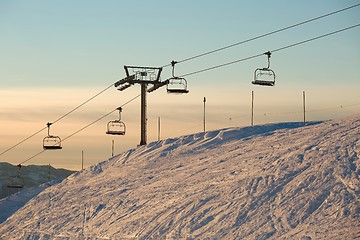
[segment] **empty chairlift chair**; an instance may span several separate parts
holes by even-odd
[[[263,54],[267,55],[268,61],[268,66],[264,68],[257,68],[254,73],[254,79],[252,82],[252,84],[265,86],[274,86],[275,84],[275,73],[274,71],[270,69],[270,62],[271,52],[269,51]]]
[[[19,189],[24,188],[24,180],[22,176],[21,178],[21,171],[20,173],[21,167],[20,163],[18,166],[19,167],[18,174],[13,176],[10,176],[8,180],[7,187],[11,189]]]
[[[168,79],[167,86],[167,91],[168,93],[172,93],[181,94],[188,93],[189,91],[187,88],[187,82],[185,78],[178,77],[174,76],[174,68],[176,63],[177,63],[176,61],[172,61],[171,63],[172,67],[172,78]]]
[[[107,127],[107,129],[106,134],[113,135],[125,135],[126,131],[126,127],[125,123],[121,121],[121,116],[122,108],[120,107],[116,109],[119,110],[119,119],[108,122]]]
[[[59,136],[56,136],[50,135],[50,126],[53,124],[51,123],[47,123],[48,131],[48,136],[46,136],[43,140],[43,149],[46,150],[55,150],[62,149],[61,142],[61,140]]]

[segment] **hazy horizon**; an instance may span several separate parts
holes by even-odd
[[[149,2],[134,1],[125,3],[118,1],[63,1],[55,3],[42,0],[27,2],[14,0],[0,2],[0,30],[2,34],[0,41],[0,65],[0,153],[43,128],[104,89],[125,76],[123,65],[150,66],[157,67],[167,65],[173,60],[179,61],[273,31],[357,4],[357,1],[305,1],[290,3],[284,0],[273,3],[266,1],[224,1],[220,3],[211,1]],[[334,119],[359,113],[360,99],[360,81],[358,70],[360,59],[360,32],[359,27],[273,53],[271,59],[271,68],[276,72],[276,83],[274,87],[264,87],[252,85],[254,69],[267,66],[266,55],[235,64],[187,76],[189,95],[167,95],[165,87],[148,94],[148,143],[158,139],[157,118],[161,117],[161,139],[203,131],[203,97],[207,97],[206,108],[206,129],[211,130],[233,126],[250,126],[251,104],[251,92],[254,91],[255,124],[296,121],[303,121],[302,91],[306,92],[306,119],[310,121]],[[123,107],[122,118],[127,127],[126,135],[119,137],[105,135],[107,122],[118,118],[115,112],[63,142],[63,149],[59,151],[48,151],[32,159],[24,164],[39,164],[78,170],[81,166],[81,150],[84,154],[86,167],[111,157],[111,143],[115,140],[115,155],[137,146],[140,141],[140,97]],[[359,6],[328,17],[221,51],[177,64],[174,72],[179,76],[269,51],[360,23]],[[133,86],[121,92],[112,87],[79,109],[52,126],[51,133],[63,139],[130,100],[140,93],[140,86]],[[24,143],[0,156],[0,161],[18,164],[42,151],[42,139],[48,134],[45,130]],[[161,80],[171,77],[171,66],[163,69]]]

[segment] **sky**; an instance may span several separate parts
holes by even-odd
[[[359,75],[360,57],[360,27],[275,52],[271,55],[271,68],[276,72],[276,84],[273,88],[251,85],[255,68],[267,67],[266,55],[196,74],[190,73],[257,55],[348,27],[360,23],[360,6],[325,18],[188,61],[183,60],[249,39],[360,3],[359,1],[284,1],[238,1],[234,0],[214,1],[167,1],[163,0],[149,1],[90,1],[0,0],[0,153],[45,127],[47,122],[53,122],[125,76],[124,65],[161,67],[167,65],[173,60],[179,61],[175,68],[175,76],[187,75],[189,95],[167,95],[165,86],[148,95],[148,142],[158,140],[158,117],[161,121],[160,139],[203,131],[203,98],[206,97],[206,130],[236,126],[246,126],[250,124],[251,108],[251,92],[254,91],[254,124],[303,120],[303,90],[306,96],[306,121],[338,118],[358,113],[360,109],[360,79]],[[115,140],[115,154],[134,148],[140,141],[140,97],[123,106],[122,119],[128,128],[125,136],[110,136],[105,134],[107,122],[119,118],[115,112],[76,134],[72,134],[136,97],[140,92],[140,86],[135,85],[121,92],[112,87],[82,107],[52,125],[50,133],[65,139],[62,150],[45,152],[29,160],[25,164],[51,165],[75,170],[81,168],[81,152],[84,152],[85,167],[109,158],[112,153],[112,141]],[[18,164],[42,151],[42,139],[48,134],[45,130],[0,156],[0,161]],[[162,70],[161,80],[171,77],[171,66],[167,66]]]

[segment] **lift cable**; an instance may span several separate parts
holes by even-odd
[[[360,26],[360,23],[328,33],[315,37],[305,40],[295,43],[270,51],[271,52],[276,52],[293,47],[299,45],[313,41],[322,38],[339,33],[350,29],[355,28]],[[178,77],[183,77],[193,75],[204,72],[219,68],[230,65],[248,60],[259,57],[264,55],[264,53],[260,53],[262,54],[259,54],[244,58],[233,61],[226,63],[199,70],[192,72],[180,76]]]
[[[354,25],[344,28],[325,34],[305,40],[295,43],[276,49],[275,49],[270,52],[275,52],[290,48],[296,46],[312,41],[332,35],[338,33],[360,26],[360,22],[359,24]],[[258,57],[263,55],[263,53],[241,59],[230,62],[215,66],[200,70],[186,74],[185,74],[180,77],[192,75],[196,74],[215,69],[233,64],[247,60]],[[117,108],[89,124],[77,131],[70,135],[63,140],[65,140],[71,137],[97,122],[109,115],[115,111],[119,109]],[[44,150],[26,160],[19,164],[22,164],[30,160],[44,152],[46,150]],[[124,106],[142,95],[140,94],[139,94],[127,102],[120,107]]]
[[[213,50],[193,56],[179,61],[176,63],[180,63],[188,61],[208,55],[239,45],[255,40],[271,35],[277,33],[306,24],[323,18],[328,17],[347,10],[360,6],[360,4],[356,4],[339,10],[322,15],[305,21],[288,26],[283,28],[266,33],[252,38],[235,43],[226,46]],[[171,66],[171,63],[163,66],[161,67],[166,67]]]
[[[277,33],[308,23],[327,17],[347,10],[360,6],[360,4],[356,4],[333,12],[331,12],[314,18],[295,24],[267,33],[258,36],[245,40],[207,52],[190,57],[176,62],[180,63],[192,60],[201,57],[220,51],[239,45],[258,39]],[[61,120],[87,103],[95,98],[113,86],[113,84],[111,84],[111,85],[98,93],[83,103],[76,107],[53,122],[54,123],[55,123]],[[9,148],[0,153],[0,156],[13,149],[41,132],[47,128],[45,127],[38,131]],[[171,66],[171,64],[167,64],[162,67],[166,67]],[[250,59],[258,56],[254,56],[250,58],[249,59]],[[244,60],[248,60],[248,59],[244,59]]]
[[[67,139],[68,139],[80,132],[94,124],[99,121],[113,113],[113,112],[118,111],[119,107],[118,106],[117,108],[106,114],[99,118],[87,125],[82,128],[71,134],[62,140],[65,141]],[[138,94],[138,95],[134,97],[128,101],[126,102],[122,105],[120,107],[122,107],[133,101],[142,95],[140,94]]]
[[[70,138],[87,128],[99,121],[108,116],[114,112],[118,110],[118,108],[117,108],[113,110],[99,118],[85,126],[71,134],[63,139],[62,142]],[[25,160],[19,164],[21,165],[40,155],[41,154],[47,150],[43,150]],[[119,107],[122,107],[128,104],[134,100],[141,96],[141,94],[139,94],[128,101],[126,102],[122,105]]]
[[[335,31],[325,34],[309,39],[292,44],[273,50],[270,52],[275,52],[299,45],[325,37],[360,26],[360,24],[357,24],[352,26]],[[189,76],[219,68],[237,63],[259,57],[263,55],[263,53],[241,59],[226,63],[218,65],[204,69],[196,71],[180,76],[181,77]],[[59,118],[52,123],[54,123],[59,121],[70,114],[84,105],[110,88],[114,85],[112,84],[106,88],[95,95],[83,103],[73,109]],[[31,135],[23,140],[2,152],[1,151],[0,156],[16,147],[44,130],[47,127],[45,127]],[[347,9],[355,7],[360,5],[360,4],[358,4],[351,7],[345,8]],[[344,9],[338,11],[337,12],[346,10]],[[184,62],[182,61],[177,61],[180,62]]]
[[[98,96],[106,91],[112,87],[113,87],[113,84],[111,84],[111,85],[104,89],[99,92],[87,100],[76,107],[60,117],[51,123],[53,124],[61,120],[72,113],[80,108]],[[9,148],[0,153],[0,156],[13,149],[31,138],[35,136],[44,130],[48,128],[46,127],[44,127],[31,135],[22,140]]]
[[[95,98],[103,93],[115,85],[113,84],[111,84],[111,85],[102,90],[84,102],[67,113],[62,116],[56,120],[51,123],[53,124],[61,120],[72,113],[86,104]]]

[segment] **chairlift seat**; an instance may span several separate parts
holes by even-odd
[[[113,135],[125,135],[125,132],[123,131],[118,131],[110,130],[106,132],[106,134]]]
[[[24,188],[24,179],[22,177],[18,176],[11,176],[9,179],[9,181],[7,185],[8,188],[14,188],[19,189]]]
[[[174,78],[169,79],[169,81],[167,85],[167,92],[170,93],[174,93],[181,94],[188,93],[189,91],[187,88],[187,82],[185,78],[176,77],[172,77]]]
[[[14,185],[8,184],[7,187],[10,188],[14,188],[19,189],[24,188],[24,185],[20,184],[18,185]]]
[[[269,86],[274,86],[275,83],[271,81],[256,80],[255,80],[251,82],[253,83],[252,84],[256,85]]]
[[[275,72],[269,68],[259,68],[255,70],[254,75],[254,79],[252,82],[252,84],[266,86],[274,86],[275,84]]]
[[[55,150],[62,149],[62,147],[60,146],[44,146],[43,148],[46,150]]]
[[[185,89],[167,89],[167,92],[170,93],[184,94],[189,92],[189,90]]]

